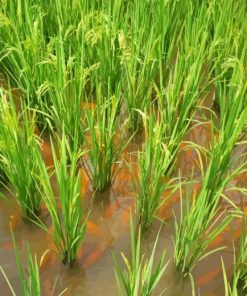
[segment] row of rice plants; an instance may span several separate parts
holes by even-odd
[[[22,216],[24,219],[33,218],[40,213],[41,203],[42,199],[39,190],[39,186],[35,179],[38,174],[38,169],[34,147],[38,145],[38,141],[34,133],[35,125],[34,115],[27,108],[23,108],[20,114],[17,112],[13,100],[9,91],[9,99],[7,99],[7,93],[1,96],[0,107],[1,112],[0,117],[0,125],[1,161],[4,167],[4,171],[12,187],[6,187],[8,185],[3,185],[14,195],[20,207]]]
[[[59,154],[55,150],[53,142],[51,142],[53,159],[54,161],[54,171],[50,173],[55,176],[57,182],[58,198],[55,194],[51,184],[50,175],[44,162],[41,157],[40,153],[36,151],[37,162],[39,168],[38,181],[41,185],[41,195],[43,192],[43,198],[51,217],[53,229],[52,238],[60,256],[64,264],[71,263],[75,261],[78,251],[85,236],[87,219],[88,214],[87,213],[81,195],[82,190],[81,175],[78,171],[77,167],[78,161],[81,157],[82,151],[72,150],[69,145],[69,142],[63,132],[61,140],[58,137],[57,142]],[[49,232],[49,229],[40,221],[36,224],[42,227],[45,231]]]
[[[231,66],[233,66],[234,72],[230,81],[231,86],[226,94],[226,83],[221,90],[220,101],[221,112],[219,132],[219,137],[216,141],[214,134],[215,127],[213,124],[212,142],[212,146],[209,152],[209,162],[206,169],[202,170],[202,182],[200,190],[198,194],[188,191],[186,195],[185,210],[182,201],[181,210],[181,218],[179,223],[176,218],[175,226],[176,230],[174,239],[175,243],[175,263],[178,269],[186,275],[192,270],[196,263],[212,253],[212,250],[205,254],[209,245],[218,234],[225,228],[232,218],[230,214],[224,216],[224,212],[220,213],[220,201],[224,196],[224,190],[231,179],[236,175],[246,170],[245,163],[239,164],[239,160],[234,159],[232,156],[233,151],[236,146],[241,144],[239,140],[247,118],[247,113],[246,96],[247,86],[243,69],[243,64],[238,59],[231,61]]]
[[[221,68],[225,61],[233,56],[241,58],[242,53],[245,53],[246,49],[245,50],[246,44],[244,36],[246,35],[247,29],[245,20],[245,16],[246,10],[244,1],[226,1],[228,2],[222,1],[215,1],[212,5],[212,19],[211,30],[212,34],[211,47],[208,59],[212,61],[212,67],[214,72],[215,78],[215,86],[216,90],[215,101],[216,106],[219,110],[220,106],[219,102],[220,90],[221,85],[225,80],[228,86],[233,72],[233,67],[228,67],[227,71]],[[221,9],[222,5],[226,5],[224,10]],[[246,56],[245,59],[246,62]]]
[[[75,260],[77,253],[85,234],[87,215],[86,210],[83,206],[81,199],[81,176],[78,172],[78,162],[82,155],[82,150],[72,150],[69,144],[69,140],[63,131],[61,138],[56,137],[59,151],[59,159],[52,141],[52,151],[54,163],[54,171],[47,168],[41,156],[40,149],[34,131],[34,121],[33,116],[24,108],[20,115],[16,112],[13,101],[7,101],[6,95],[1,98],[1,141],[2,161],[5,166],[5,172],[12,187],[5,185],[9,190],[12,188],[12,193],[15,197],[20,207],[22,216],[25,220],[32,221],[48,232],[48,229],[43,222],[37,218],[40,213],[42,199],[44,201],[51,216],[54,231],[52,234],[54,242],[61,257],[64,263],[71,263]],[[58,191],[58,200],[53,190],[50,179],[53,174],[56,178]]]

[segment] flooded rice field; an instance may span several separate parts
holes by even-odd
[[[81,168],[81,174],[84,199],[92,205],[90,217],[87,223],[86,239],[72,268],[62,264],[49,235],[35,225],[25,222],[21,218],[18,208],[8,192],[2,191],[8,197],[8,201],[0,200],[0,262],[16,291],[20,291],[19,281],[17,272],[12,239],[10,231],[10,224],[15,235],[22,261],[27,263],[27,247],[29,243],[33,253],[37,255],[40,266],[43,295],[57,295],[65,289],[65,294],[70,296],[81,295],[89,296],[100,295],[117,296],[117,287],[114,276],[112,253],[118,254],[123,253],[130,254],[129,228],[130,213],[135,211],[135,196],[131,184],[131,175],[127,166],[123,164],[112,187],[102,193],[93,194],[93,189],[85,172]],[[211,296],[217,296],[224,295],[224,287],[221,264],[221,257],[223,257],[228,275],[232,275],[233,261],[233,242],[237,251],[242,230],[241,219],[235,219],[211,244],[210,249],[225,246],[225,249],[218,252],[199,262],[193,272],[196,289],[196,295]],[[157,259],[165,248],[167,252],[166,259],[170,261],[169,265],[163,280],[159,284],[155,296],[166,288],[166,295],[173,296],[191,296],[191,284],[189,279],[183,280],[175,270],[173,263],[173,251],[174,215],[179,217],[180,209],[180,195],[178,190],[169,199],[165,206],[160,209],[159,218],[165,222],[161,229],[156,255]],[[179,152],[175,174],[179,172],[185,177],[190,177],[192,171],[197,159],[196,151],[190,149]],[[207,123],[194,127],[187,136],[186,140],[207,146],[211,137],[210,128]],[[142,241],[143,252],[147,255],[151,252],[160,224],[157,219],[148,232],[143,234]],[[142,147],[142,135],[138,135],[130,144],[123,157],[135,161],[135,152]],[[45,139],[42,146],[42,155],[48,167],[53,164],[50,142]],[[230,192],[229,196],[237,204],[247,208],[245,197],[238,192]],[[1,293],[5,296],[12,295],[3,276],[0,276]],[[41,218],[47,226],[51,228],[48,212],[43,204]],[[247,175],[240,175],[231,182],[242,187],[247,180]],[[194,177],[199,182],[194,185],[194,190],[198,190],[200,186],[200,170],[194,169]],[[56,183],[54,179],[54,190],[56,191]]]
[[[16,1],[0,0],[0,296],[192,296],[247,296],[247,70],[247,20],[246,0],[63,0],[20,0]]]

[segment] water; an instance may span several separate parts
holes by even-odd
[[[131,187],[131,176],[127,167],[123,165],[112,187],[107,191],[96,196],[92,206],[92,212],[89,219],[85,241],[79,252],[78,260],[72,268],[63,265],[55,250],[50,234],[45,232],[34,225],[28,224],[22,221],[18,207],[7,192],[4,192],[12,204],[0,199],[0,263],[17,292],[20,296],[20,291],[12,241],[9,225],[11,223],[16,239],[21,258],[26,267],[27,261],[27,247],[30,243],[32,253],[36,254],[39,262],[45,252],[40,269],[43,295],[58,295],[63,289],[68,288],[64,295],[102,296],[100,295],[117,296],[117,287],[114,276],[114,269],[112,257],[113,251],[120,260],[120,251],[130,257],[129,228],[130,211],[134,212],[135,206],[135,197]],[[224,286],[221,265],[221,257],[223,257],[229,278],[232,272],[233,252],[232,243],[234,242],[237,251],[239,238],[241,234],[241,220],[235,219],[211,245],[211,249],[222,246],[227,246],[224,250],[214,254],[199,263],[193,271],[196,289],[196,295],[211,296],[219,296],[224,295]],[[173,247],[172,236],[174,232],[174,225],[173,210],[178,216],[180,205],[179,193],[175,192],[161,210],[159,215],[165,222],[161,230],[156,254],[158,259],[165,247],[167,254],[166,259],[170,261],[168,268],[156,291],[157,296],[163,289],[167,289],[165,295],[172,296],[192,296],[190,279],[182,280],[174,269],[173,258]],[[189,150],[179,152],[175,176],[179,171],[182,176],[191,177],[192,167],[194,167],[194,178],[200,182],[200,170],[196,166],[197,155],[195,151]],[[208,147],[210,143],[211,131],[209,123],[192,128],[186,139]],[[146,255],[150,254],[158,231],[160,227],[160,222],[156,221],[148,232],[143,235],[142,240],[143,251]],[[91,200],[93,193],[92,186],[86,176],[85,172],[81,171],[83,186],[82,194],[87,201]],[[124,154],[128,160],[129,154],[140,148],[142,143],[141,135],[131,142]],[[52,164],[51,150],[49,142],[44,141],[42,155],[48,166]],[[229,192],[228,196],[236,203],[246,207],[246,200],[239,192]],[[11,294],[2,274],[0,276],[1,295],[7,296]],[[247,175],[243,174],[232,181],[234,185],[244,185],[247,179]],[[48,213],[43,205],[42,210],[42,218],[52,231]],[[235,152],[235,156],[247,148],[241,147]],[[194,189],[199,190],[198,183]],[[132,154],[131,158],[134,162],[135,158]]]

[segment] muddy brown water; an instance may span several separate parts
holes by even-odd
[[[115,182],[109,190],[98,196],[93,205],[91,214],[88,222],[86,238],[79,252],[78,258],[73,268],[63,265],[59,257],[55,252],[55,248],[51,239],[51,235],[33,225],[28,224],[22,221],[19,210],[8,193],[3,191],[12,202],[12,205],[0,199],[0,264],[6,273],[17,294],[21,294],[9,224],[11,223],[16,239],[18,248],[23,264],[27,267],[27,247],[30,243],[32,253],[36,255],[39,263],[43,253],[47,251],[40,268],[42,287],[42,295],[58,295],[63,289],[68,288],[64,295],[102,296],[100,295],[114,296],[119,295],[114,275],[114,267],[112,257],[112,251],[120,258],[120,251],[130,257],[129,224],[130,212],[135,210],[135,194],[132,190],[131,183],[131,176],[127,167],[123,166],[116,178]],[[234,241],[237,251],[239,238],[241,234],[241,220],[234,220],[231,224],[211,245],[211,249],[222,246],[226,246],[225,250],[214,254],[198,263],[193,272],[196,288],[196,295],[211,296],[224,296],[224,287],[221,264],[221,257],[223,257],[228,275],[232,275],[233,250],[232,245]],[[166,222],[162,227],[156,253],[157,259],[166,248],[166,260],[170,262],[166,271],[154,295],[158,295],[162,290],[166,288],[165,296],[191,296],[191,282],[187,279],[183,281],[174,269],[173,258],[174,247],[172,239],[174,223],[173,212],[178,215],[180,206],[180,199],[179,194],[175,192],[161,210],[159,217]],[[175,174],[180,171],[183,177],[191,177],[192,166],[196,167],[197,154],[193,149],[179,152]],[[207,123],[192,129],[185,139],[204,145],[208,147],[211,130]],[[150,253],[161,224],[156,220],[151,228],[142,238],[142,249],[146,256]],[[82,172],[83,190],[84,199],[90,200],[93,194],[92,187],[84,172]],[[139,149],[142,143],[142,137],[132,140],[125,152],[125,157],[130,157],[129,154]],[[48,165],[52,164],[51,150],[49,142],[44,142],[42,154],[44,159]],[[0,295],[12,295],[4,278],[0,273]],[[235,203],[245,205],[247,200],[239,193],[231,192],[230,196]],[[232,181],[236,185],[243,186],[247,179],[247,175],[243,174]],[[48,212],[43,205],[42,210],[42,218],[49,227],[50,223]],[[194,168],[194,178],[200,181],[200,169]],[[246,148],[241,147],[241,152]]]

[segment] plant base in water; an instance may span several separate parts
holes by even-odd
[[[30,210],[26,210],[25,214],[22,217],[22,218],[24,222],[30,224],[28,223],[32,223],[32,221],[35,221],[39,219],[38,217],[40,216],[41,212],[41,208],[37,209],[33,210],[35,211]]]
[[[132,115],[129,120],[128,125],[128,131],[132,133],[135,132],[139,134],[141,134],[143,130],[143,124],[141,115],[139,113],[136,115]]]
[[[69,252],[65,251],[62,261],[63,264],[66,265],[67,265],[72,268],[75,264],[76,261],[74,257],[74,259],[69,258],[68,253]]]
[[[102,194],[108,191],[109,189],[112,185],[112,184],[110,181],[108,182],[102,186],[97,188],[95,188],[95,191],[100,194]]]

